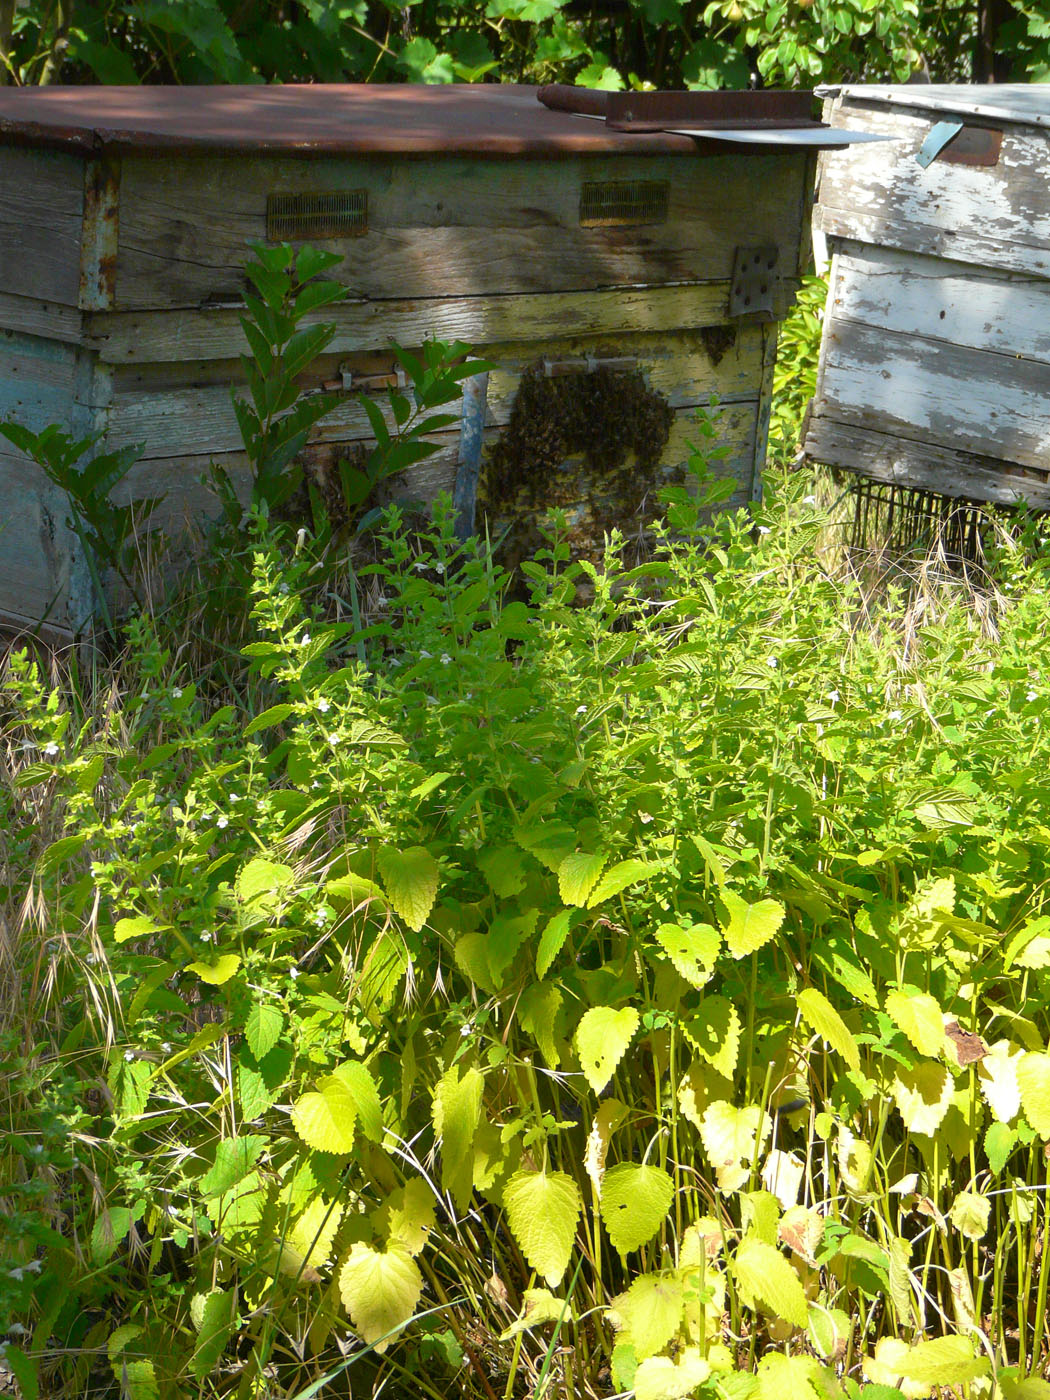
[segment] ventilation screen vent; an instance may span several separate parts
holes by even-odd
[[[318,193],[270,194],[267,199],[266,215],[267,239],[272,242],[307,239],[329,239],[361,236],[367,232],[368,222],[367,190],[346,191]]]
[[[627,181],[623,182],[587,182],[582,185],[580,204],[580,225],[585,226],[606,226],[656,224],[664,222],[667,218],[669,199],[669,183],[654,181]]]

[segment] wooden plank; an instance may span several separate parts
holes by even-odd
[[[769,425],[773,398],[773,381],[776,359],[778,327],[774,324],[762,328],[762,348],[761,352],[762,374],[758,403],[749,486],[749,499],[760,502],[763,492],[763,478],[768,446]]]
[[[55,489],[36,465],[12,451],[0,452],[0,500],[4,501],[3,522],[0,526],[0,617],[23,624],[38,622],[50,608],[49,621],[60,628],[67,623],[66,598],[71,550],[72,533],[65,524],[69,512],[64,495]]]
[[[726,320],[730,283],[725,280],[676,285],[574,292],[383,300],[357,300],[328,307],[303,324],[327,321],[337,326],[332,353],[388,350],[391,344],[418,345],[429,336],[451,342],[458,339],[478,348],[499,343],[542,341],[573,336],[658,332],[717,325]],[[244,308],[102,313],[84,317],[84,339],[105,362],[134,364],[235,358],[247,348],[239,320]],[[782,280],[773,313],[780,320],[786,315],[797,291],[798,279]],[[0,303],[0,325],[6,324],[3,307]]]
[[[0,292],[76,307],[78,301],[84,160],[70,153],[5,146],[0,157]]]
[[[1050,365],[1050,281],[1024,274],[1006,273],[888,249],[876,249],[847,241],[836,251],[837,284],[826,313],[829,325],[847,320],[886,330]]]
[[[179,387],[172,387],[173,366],[114,369],[107,439],[110,447],[143,443],[150,457],[179,457],[197,453],[238,451],[242,445],[231,401],[230,384],[240,379],[239,366],[221,362],[215,365],[173,367]],[[544,347],[550,359],[575,358],[591,354],[601,358],[633,357],[653,389],[665,395],[675,409],[706,402],[712,392],[724,401],[757,397],[764,373],[762,326],[741,326],[734,343],[714,366],[698,333],[554,341]],[[489,377],[488,422],[495,426],[507,423],[522,369],[537,358],[535,346],[486,346],[486,352],[499,366]],[[370,439],[371,427],[357,395],[351,395],[315,429],[314,440],[324,442]],[[310,384],[320,385],[336,374],[338,357],[323,357]],[[458,412],[458,402],[448,405],[448,412]],[[382,408],[387,396],[379,393],[377,400]]]
[[[1050,461],[1050,374],[1044,364],[836,320],[825,332],[825,360],[814,411],[847,423],[1038,468]]]
[[[236,157],[125,156],[122,169],[117,305],[126,310],[203,305],[210,299],[240,298],[248,242],[265,240],[266,196],[273,192],[368,191],[368,232],[360,237],[324,241],[345,260],[335,274],[368,299],[474,295],[586,290],[602,287],[730,278],[736,245],[777,244],[786,270],[798,267],[801,196],[809,154],[781,151],[696,157],[617,157],[498,161],[453,158],[423,162],[320,157],[304,160],[260,156],[249,162]],[[579,204],[584,181],[668,181],[671,190],[666,223],[629,227],[580,227]]]
[[[934,162],[924,171],[915,160],[918,150],[939,116],[869,105],[855,98],[839,98],[832,105],[832,124],[889,135],[893,142],[863,143],[824,160],[818,199],[818,225],[823,234],[950,259],[955,262],[994,267],[1050,278],[1050,205],[1045,196],[1050,177],[1050,150],[1044,132],[1010,124],[1004,132],[1000,160],[995,167],[971,167]]]
[[[34,297],[2,292],[0,296],[0,338],[12,333],[36,336],[72,344],[80,343],[83,333],[83,316],[77,308],[54,302],[46,302]]]
[[[898,486],[937,493],[951,498],[985,501],[1005,506],[1027,503],[1037,510],[1050,510],[1050,486],[1046,472],[1038,473],[1020,463],[1010,462],[928,442],[917,441],[840,422],[822,415],[813,415],[803,447],[808,458],[816,462],[849,470],[868,478]]]
[[[70,345],[8,331],[0,334],[0,417],[11,417],[36,432],[51,424],[68,425],[72,406],[77,351]]]

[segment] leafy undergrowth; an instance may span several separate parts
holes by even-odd
[[[229,704],[149,617],[131,624],[126,655],[92,685],[50,682],[25,654],[8,657],[2,691],[0,918],[4,1042],[0,1309],[7,1363],[27,1396],[413,1396],[841,1397],[949,1394],[1024,1400],[1048,1395],[1047,1366],[1050,912],[1044,908],[1050,840],[1046,561],[1020,549],[998,561],[1001,598],[994,639],[949,590],[916,636],[901,625],[907,599],[891,591],[878,606],[818,562],[819,511],[789,500],[706,527],[682,490],[645,568],[569,566],[557,537],[527,570],[532,599],[500,605],[500,573],[484,552],[459,551],[448,517],[409,537],[393,513],[368,589],[378,611],[357,635],[313,608],[310,558],[257,519],[247,676]]]

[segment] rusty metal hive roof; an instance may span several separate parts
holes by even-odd
[[[696,143],[688,137],[662,132],[624,134],[564,112],[551,110],[537,102],[536,87],[490,84],[437,86],[360,84],[161,87],[127,86],[0,88],[0,141],[90,151],[102,148],[315,154],[508,156],[696,153]]]
[[[160,151],[429,156],[434,154],[492,157],[631,154],[695,154],[723,139],[820,145],[819,134],[829,132],[810,116],[810,92],[768,92],[611,94],[555,85],[546,88],[489,84],[445,86],[334,84],[176,87],[124,86],[0,88],[0,141],[87,151],[109,148]]]

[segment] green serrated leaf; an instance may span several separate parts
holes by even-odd
[[[503,1190],[503,1203],[509,1226],[527,1262],[552,1287],[557,1285],[566,1271],[575,1239],[576,1228],[582,1209],[580,1193],[573,1179],[565,1173],[518,1171],[509,1179]]]
[[[899,990],[893,990],[886,995],[885,1012],[921,1055],[932,1057],[939,1056],[944,1047],[944,1021],[940,1006],[933,997],[925,993],[909,994]]]
[[[198,1187],[203,1197],[215,1196],[227,1193],[245,1177],[258,1160],[267,1142],[266,1138],[260,1135],[245,1135],[241,1137],[221,1140],[216,1147],[214,1164],[199,1180]]]
[[[662,924],[655,929],[654,937],[679,974],[695,988],[702,988],[711,978],[721,947],[721,936],[715,928],[707,924],[693,925],[686,927],[675,924]]]
[[[316,1089],[301,1096],[292,1107],[292,1125],[303,1142],[319,1151],[337,1154],[347,1154],[353,1150],[355,1128],[358,1114],[357,1099],[353,1088],[342,1078],[330,1075],[320,1081]]]
[[[565,856],[558,868],[559,891],[563,903],[567,905],[585,906],[592,892],[598,883],[608,857],[604,852],[590,854],[577,852]]]
[[[433,856],[425,847],[415,846],[400,852],[387,846],[380,851],[377,860],[388,898],[395,911],[415,932],[422,929],[433,907],[436,898],[439,880],[439,868]]]
[[[482,1074],[475,1068],[460,1069],[453,1065],[442,1078],[434,1091],[433,1110],[434,1129],[441,1143],[441,1174],[442,1188],[451,1193],[459,1209],[466,1209],[473,1187],[472,1144],[481,1120],[481,1101],[484,1082]]]
[[[702,1000],[694,1016],[681,1024],[682,1031],[693,1048],[708,1061],[716,1071],[727,1079],[732,1079],[738,1057],[741,1032],[741,1019],[736,1009],[726,997],[716,995],[707,997]]]
[[[536,971],[539,978],[543,979],[561,949],[570,931],[573,912],[571,909],[563,909],[553,916],[548,922],[541,933],[536,958]]]
[[[975,1356],[971,1342],[965,1337],[953,1335],[922,1342],[907,1350],[897,1364],[900,1374],[923,1384],[960,1386],[990,1371],[990,1362],[985,1355]]]
[[[593,1091],[598,1094],[605,1088],[630,1045],[640,1022],[639,1011],[629,1007],[618,1010],[601,1006],[587,1011],[579,1022],[574,1037],[574,1044],[585,1076]]]
[[[185,970],[196,974],[202,981],[211,985],[223,985],[233,977],[241,965],[241,957],[235,953],[221,954],[214,962],[195,961],[187,965]]]
[[[245,727],[243,733],[246,738],[250,737],[257,733],[282,723],[293,715],[296,711],[296,705],[281,703],[273,706],[262,712],[250,721]]]
[[[720,894],[729,916],[723,930],[727,947],[734,958],[739,959],[760,949],[776,935],[783,921],[786,912],[783,905],[773,899],[765,899],[751,905],[731,890],[723,889]]]
[[[773,1246],[756,1239],[748,1238],[740,1245],[732,1263],[732,1270],[741,1300],[749,1307],[760,1307],[796,1327],[805,1328],[808,1320],[808,1306],[804,1289],[798,1274],[786,1258]]]
[[[828,1000],[816,988],[806,988],[796,995],[796,1006],[804,1022],[835,1051],[841,1056],[851,1070],[860,1070],[859,1048],[855,1038]]]
[[[270,1002],[259,1002],[254,1005],[249,1013],[245,1023],[245,1040],[257,1060],[261,1060],[278,1041],[284,1024],[283,1014],[277,1006]]]
[[[1036,1052],[1027,1052],[1018,1061],[1016,1075],[1023,1109],[1029,1124],[1042,1139],[1050,1139],[1050,1054]]]
[[[204,1302],[201,1323],[189,1369],[198,1380],[202,1380],[214,1370],[233,1333],[238,1301],[234,1292],[215,1291],[209,1294]]]
[[[611,1241],[621,1256],[646,1244],[657,1232],[666,1220],[674,1196],[674,1182],[667,1172],[655,1166],[622,1163],[607,1169],[602,1180],[600,1211]]]
[[[340,1296],[355,1329],[367,1343],[381,1353],[391,1344],[395,1335],[413,1316],[422,1292],[423,1278],[410,1253],[396,1240],[384,1252],[364,1243],[355,1243],[340,1273],[338,1283]]]
[[[618,1331],[618,1344],[632,1348],[633,1360],[642,1360],[662,1350],[679,1330],[685,1304],[685,1295],[683,1281],[673,1274],[653,1272],[644,1274],[635,1280],[626,1291],[613,1299],[607,1315]]]
[[[615,864],[605,871],[586,899],[586,907],[594,907],[605,900],[613,897],[633,885],[650,878],[662,868],[662,864],[635,859],[628,859]]]

